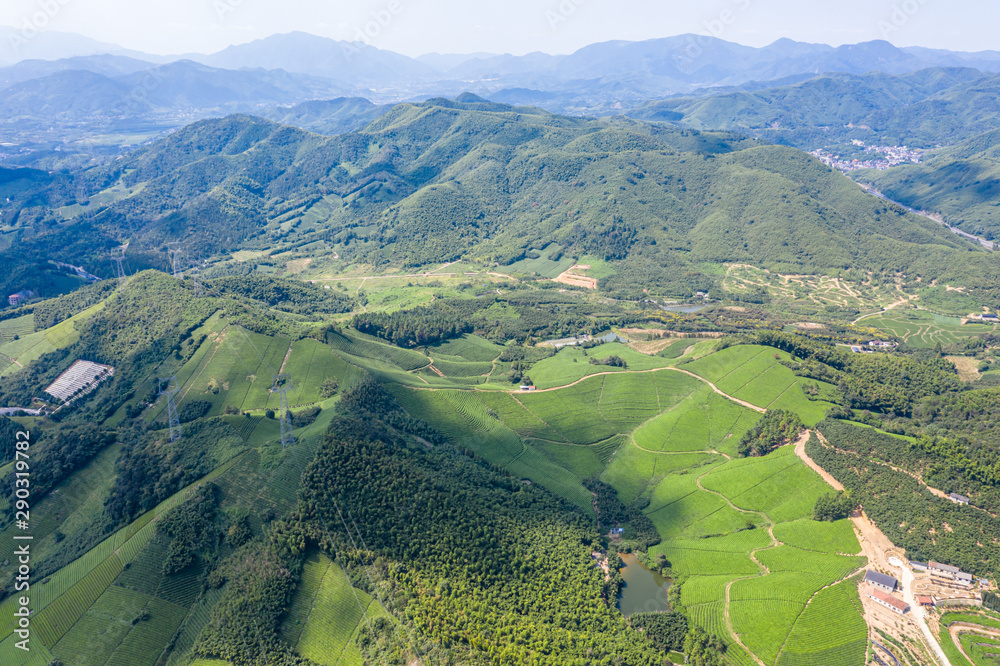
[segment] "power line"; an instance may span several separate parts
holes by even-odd
[[[167,401],[167,411],[170,434],[170,441],[173,443],[180,439],[182,434],[175,400],[174,396],[179,390],[176,375],[168,378],[157,378],[159,396],[165,396]]]
[[[285,448],[295,443],[291,424],[287,393],[292,388],[290,375],[286,373],[274,375],[271,392],[277,391],[279,395],[279,408],[281,441],[282,447]]]
[[[335,546],[332,537],[329,532],[327,523],[319,511],[317,514],[323,524],[323,528],[334,554],[335,560],[337,564],[344,572],[347,576],[347,570],[341,560],[339,552]],[[371,625],[371,621],[368,615],[367,610],[361,603],[354,585],[348,580],[349,585],[355,598],[364,619],[373,638],[375,637],[375,633]],[[375,646],[376,651],[382,659],[383,664],[388,662],[378,649],[377,641],[373,641]]]
[[[336,499],[330,498],[335,508],[355,551],[362,552],[359,548],[344,518]],[[374,577],[362,558],[362,565],[375,593],[383,607],[387,607],[383,601]],[[404,641],[400,638],[398,626],[394,623],[390,622],[393,628],[397,641],[405,651],[409,647],[408,642]],[[417,660],[423,665],[422,658]],[[360,539],[360,531],[358,535]]]
[[[125,258],[126,245],[120,248],[121,255],[117,256],[112,253],[111,260],[114,264],[115,272],[115,276],[119,283],[117,290],[119,293],[123,290],[126,280],[126,274],[123,265]]]

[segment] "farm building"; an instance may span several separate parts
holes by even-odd
[[[928,567],[927,563],[916,561],[909,561],[910,567],[916,571],[927,571]]]
[[[955,493],[949,493],[949,499],[957,504],[968,505],[970,501],[968,497]]]
[[[15,306],[21,304],[34,296],[35,292],[28,290],[22,290],[14,294],[8,295],[8,301],[10,305]]]
[[[891,592],[895,591],[898,585],[898,581],[894,577],[874,571],[869,570],[865,572],[864,582],[868,584],[885,590]]]
[[[955,574],[959,573],[960,569],[956,567],[931,561],[928,564],[928,569],[932,574],[948,578],[954,578]]]
[[[903,601],[892,596],[878,589],[869,586],[865,591],[865,595],[879,604],[897,613],[902,614],[906,613],[909,609],[909,605]]]
[[[57,377],[55,381],[44,390],[48,394],[64,402],[68,401],[75,396],[89,393],[103,380],[114,375],[114,367],[83,360],[77,360],[70,367]]]
[[[612,535],[622,535],[624,532],[624,528],[618,527],[613,527],[615,528],[611,528],[610,533]]]
[[[955,582],[959,585],[967,587],[972,587],[974,580],[973,575],[969,573],[963,572],[958,572],[955,576]]]
[[[917,596],[915,599],[919,605],[924,606],[932,607],[935,605],[932,597],[926,596]]]

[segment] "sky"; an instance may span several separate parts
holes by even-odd
[[[75,33],[132,49],[156,54],[209,53],[276,33],[298,30],[337,39],[362,40],[374,46],[414,56],[426,53],[569,53],[590,43],[615,39],[639,40],[690,33],[711,35],[751,46],[764,46],[781,37],[837,45],[884,38],[898,46],[922,46],[955,50],[1000,50],[1000,3],[991,0],[279,0],[1,0],[0,25]]]

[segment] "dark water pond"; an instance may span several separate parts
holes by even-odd
[[[618,607],[625,616],[641,612],[647,612],[666,611],[670,610],[667,598],[670,581],[659,574],[650,570],[643,565],[633,553],[620,553],[621,557],[625,565],[620,571],[625,583],[618,600]]]

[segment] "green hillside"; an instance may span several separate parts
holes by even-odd
[[[329,138],[244,115],[199,122],[103,166],[68,176],[90,200],[56,207],[66,182],[36,174],[10,192],[37,196],[33,223],[10,222],[11,246],[0,253],[0,285],[47,277],[36,298],[0,313],[0,406],[13,408],[0,423],[0,665],[276,666],[584,664],[658,666],[684,655],[695,666],[863,664],[873,632],[859,606],[858,575],[868,565],[849,514],[858,506],[909,557],[950,562],[991,580],[1000,566],[1000,448],[997,444],[1000,340],[995,324],[965,324],[956,315],[996,303],[1000,277],[994,254],[864,191],[802,152],[726,133],[700,132],[626,119],[570,118],[463,97],[395,106],[358,131]],[[31,653],[17,649],[18,534],[31,539]],[[64,403],[44,390],[79,359],[113,366],[114,373]],[[49,258],[107,267],[107,249],[127,241],[128,275],[83,286]],[[883,83],[900,99],[973,84],[968,72],[946,70]],[[30,430],[30,531],[18,523],[18,440]],[[668,579],[631,607],[618,599],[645,588],[624,583],[636,562]],[[176,276],[163,271],[174,242],[199,269]],[[990,138],[951,153],[962,159],[992,159]],[[809,456],[849,490],[836,496]],[[968,496],[972,507],[946,501],[948,491]]]
[[[344,323],[341,306],[358,307],[344,294],[279,278],[207,280],[200,298],[189,281],[148,270],[129,279],[120,291],[98,286],[36,305],[31,314],[0,322],[0,330],[40,336],[70,325],[75,334],[0,378],[5,400],[29,400],[72,360],[83,358],[115,365],[115,376],[50,416],[0,418],[0,432],[31,429],[33,653],[17,650],[12,615],[18,604],[12,494],[0,500],[0,658],[3,663],[218,665],[412,663],[438,664],[581,663],[660,665],[668,648],[729,664],[860,663],[869,642],[854,580],[866,562],[849,520],[816,520],[816,508],[832,490],[787,444],[812,427],[806,449],[859,497],[873,521],[915,556],[959,562],[981,576],[994,576],[996,522],[918,490],[919,479],[967,495],[988,511],[1000,510],[997,449],[991,435],[995,387],[961,384],[950,361],[928,348],[856,355],[822,337],[761,329],[755,312],[728,309],[674,317],[503,278],[507,289],[436,287],[452,295],[415,308],[367,311]],[[542,335],[607,330],[612,321],[631,325],[728,326],[726,337],[666,342],[658,352],[634,341],[591,342],[558,350],[535,344]],[[617,608],[624,552],[671,578],[667,617],[624,616]],[[279,372],[292,376],[288,400],[294,444],[281,446],[280,396],[270,388]],[[175,375],[181,437],[171,442],[167,401],[149,379]],[[900,527],[900,511],[921,516],[916,533]],[[645,629],[650,621],[670,624],[672,639]],[[898,501],[880,491],[887,483],[904,491]],[[0,448],[0,464],[14,461],[12,445]]]
[[[874,145],[907,145],[927,148],[960,142],[969,136],[1000,127],[1000,106],[996,101],[998,77],[973,69],[956,67],[927,69],[898,76],[876,71],[861,75],[829,73],[792,85],[649,102],[629,112],[630,116],[645,120],[666,122],[698,130],[721,130],[742,132],[767,141],[794,146],[808,150],[858,139]]]
[[[763,144],[732,134],[683,130],[621,118],[598,120],[557,116],[536,109],[492,104],[467,95],[462,101],[438,100],[396,106],[358,132],[328,138],[245,115],[198,122],[113,163],[78,175],[91,195],[89,208],[52,208],[42,214],[69,260],[105,264],[104,248],[128,239],[135,267],[166,266],[165,243],[184,241],[188,259],[253,257],[273,272],[320,278],[364,267],[409,272],[413,267],[461,259],[526,272],[537,271],[523,261],[545,255],[550,264],[539,270],[549,278],[581,256],[612,263],[599,277],[602,290],[636,299],[644,290],[679,299],[719,287],[719,276],[709,266],[724,262],[745,263],[783,273],[839,275],[860,283],[872,274],[955,280],[977,292],[995,289],[995,265],[980,250],[928,221],[860,192],[849,180],[794,149]],[[19,266],[44,252],[39,240],[30,240],[9,261]],[[83,244],[75,235],[85,231],[100,239]]]
[[[861,182],[870,183],[889,197],[913,208],[941,214],[946,222],[969,233],[991,239],[1000,238],[1000,215],[997,211],[997,202],[1000,195],[1000,131],[989,131],[952,146],[935,151],[921,164],[896,167],[883,172],[859,171],[853,176]]]

